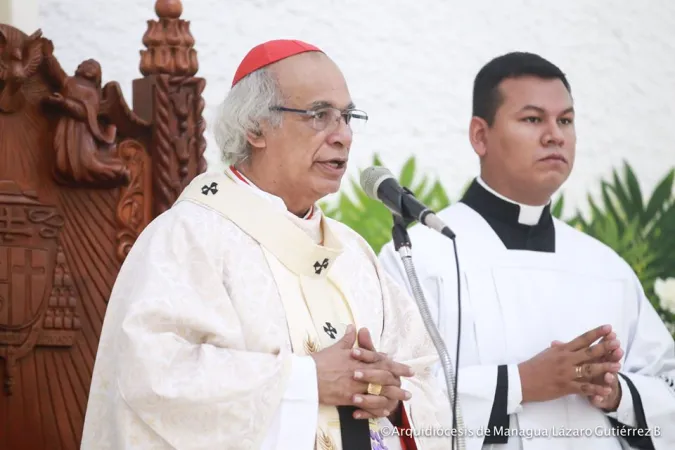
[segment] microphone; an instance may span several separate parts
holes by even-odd
[[[411,191],[401,186],[389,170],[380,166],[372,166],[363,171],[360,178],[361,187],[369,198],[381,201],[391,212],[405,220],[415,220],[453,240],[455,236],[454,232],[430,209],[414,197]]]
[[[435,213],[414,197],[410,190],[401,186],[389,170],[379,166],[372,166],[362,172],[360,180],[362,188],[368,197],[383,202],[393,214],[394,225],[392,231],[394,247],[400,256],[422,319],[438,353],[445,378],[448,397],[453,415],[453,430],[465,430],[464,421],[458,405],[458,381],[461,329],[461,301],[460,268],[455,233],[437,217]],[[406,229],[408,224],[415,220],[451,239],[453,244],[456,267],[458,308],[457,321],[457,346],[456,350],[457,360],[453,371],[452,360],[443,339],[435,325],[412,261],[412,246]],[[452,449],[455,450],[455,437],[460,450],[465,450],[465,441],[461,431],[452,437]]]

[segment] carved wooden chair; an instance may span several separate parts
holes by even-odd
[[[157,0],[155,7],[159,20],[149,20],[139,67],[143,77],[133,82],[133,110],[128,106],[116,81],[101,86],[101,66],[92,58],[81,63],[73,75],[66,74],[53,54],[54,46],[39,30],[29,36],[10,26],[0,24],[0,449],[7,450],[79,449],[92,371],[107,302],[121,264],[140,232],[152,219],[170,207],[184,187],[198,174],[206,171],[202,91],[206,81],[195,77],[199,65],[188,22],[181,19],[182,6],[179,0]]]

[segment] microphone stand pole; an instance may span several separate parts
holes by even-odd
[[[407,230],[408,226],[413,223],[416,219],[407,219],[396,214],[392,214],[393,220],[392,236],[395,249],[399,254],[401,259],[424,323],[427,330],[439,355],[441,364],[445,377],[448,396],[453,417],[452,442],[452,450],[455,450],[455,438],[458,443],[458,450],[465,450],[464,425],[456,397],[456,381],[451,358],[440,334],[435,326],[416,273],[412,259],[412,245]]]

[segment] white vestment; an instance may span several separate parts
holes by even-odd
[[[631,380],[639,394],[656,450],[675,450],[675,350],[673,340],[645,295],[632,269],[607,246],[554,218],[556,253],[508,250],[484,218],[465,204],[457,202],[437,215],[455,232],[461,275],[461,337],[458,399],[467,437],[467,449],[584,450],[613,450],[630,447],[614,433],[607,416],[614,417],[626,425],[636,426],[630,389],[620,376],[623,397],[617,412],[608,415],[595,407],[584,397],[575,395],[540,403],[522,403],[522,393],[517,365],[549,347],[554,340],[566,342],[589,330],[604,324],[611,324],[625,352],[620,372]],[[409,230],[414,265],[431,311],[455,365],[458,327],[457,273],[452,240],[417,224]],[[482,445],[494,402],[499,364],[508,366],[508,399],[506,408],[510,421],[507,444]],[[380,260],[397,281],[411,289],[399,256],[390,242],[381,251]]]
[[[403,388],[412,392],[412,399],[404,403],[405,412],[413,427],[447,427],[451,422],[450,410],[434,377],[432,368],[438,360],[414,301],[382,272],[375,254],[358,233],[316,211],[308,221],[292,216],[278,199],[239,182],[231,176],[209,173],[196,177],[171,209],[152,222],[140,235],[120,271],[108,305],[95,364],[84,429],[82,450],[170,449],[267,449],[283,450],[340,449],[340,433],[335,408],[319,405],[315,362],[309,354],[321,350],[341,338],[348,323],[369,329],[375,348],[414,368],[416,376],[403,380]],[[386,440],[390,450],[400,448],[400,442],[387,419],[371,422],[371,429],[391,436]],[[449,448],[450,437],[417,438],[418,450]]]

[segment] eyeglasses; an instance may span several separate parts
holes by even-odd
[[[308,110],[289,108],[279,106],[271,107],[271,110],[289,112],[305,115],[311,119],[310,124],[312,128],[318,131],[325,131],[329,126],[336,127],[339,122],[342,117],[350,129],[355,133],[363,130],[368,120],[368,115],[363,111],[355,109],[350,109],[342,111],[333,107],[325,107],[313,110]]]

